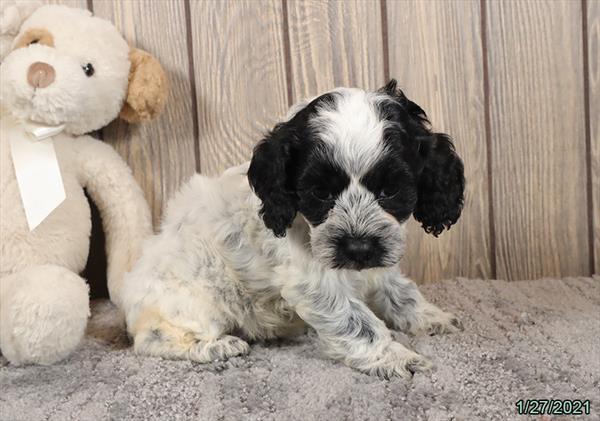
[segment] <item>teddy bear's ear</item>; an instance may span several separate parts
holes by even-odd
[[[11,51],[13,41],[19,32],[22,24],[34,11],[42,5],[39,1],[20,0],[15,2],[7,1],[3,1],[0,7],[0,61]]]
[[[119,116],[129,123],[136,123],[156,117],[162,110],[165,104],[168,91],[168,81],[164,70],[158,60],[148,53],[140,49],[132,48],[130,52],[130,58],[131,64],[129,76],[129,82],[127,95]]]

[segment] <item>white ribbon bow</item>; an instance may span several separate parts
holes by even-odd
[[[19,126],[12,126],[9,135],[12,159],[29,229],[33,231],[45,218],[65,200],[66,195],[53,143],[52,137],[58,134],[64,129],[64,125],[50,126],[32,122],[27,122]]]

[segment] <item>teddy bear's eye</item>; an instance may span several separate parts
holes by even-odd
[[[39,39],[35,39],[31,41],[30,41],[28,45],[37,44],[39,41]]]
[[[83,66],[82,67],[82,68],[84,72],[87,77],[91,77],[94,73],[95,72],[94,68],[91,63],[88,63]]]

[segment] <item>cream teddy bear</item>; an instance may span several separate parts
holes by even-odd
[[[12,364],[51,364],[69,355],[79,343],[84,333],[89,313],[88,285],[79,275],[87,262],[91,224],[89,204],[84,193],[84,188],[100,210],[107,242],[108,286],[111,298],[119,306],[122,275],[128,271],[139,254],[142,240],[151,233],[150,213],[142,193],[125,163],[110,146],[85,134],[101,128],[117,117],[136,122],[155,116],[163,107],[166,95],[166,77],[159,63],[147,53],[130,47],[112,23],[93,16],[89,11],[54,5],[37,7],[28,1],[2,5],[0,21],[2,63],[0,69],[0,350]],[[57,206],[50,204],[58,198]]]

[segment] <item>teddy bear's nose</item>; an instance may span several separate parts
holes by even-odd
[[[55,72],[54,68],[50,65],[46,63],[42,62],[35,62],[29,67],[27,77],[28,82],[32,87],[37,88],[44,88],[50,85],[55,79]]]

